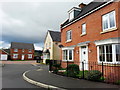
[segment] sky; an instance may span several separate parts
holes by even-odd
[[[60,31],[60,24],[64,22],[68,17],[68,10],[69,10],[73,7],[78,7],[79,4],[83,2],[83,3],[87,4],[93,0],[43,0],[45,1],[41,0],[1,0],[0,3],[0,37],[1,35],[0,42],[0,48],[9,48],[11,42],[17,42],[30,43],[34,43],[36,51],[37,50],[42,50],[44,43],[45,36],[47,31],[50,30],[56,31]]]

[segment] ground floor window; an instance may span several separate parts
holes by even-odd
[[[28,58],[32,58],[32,54],[28,54]]]
[[[13,58],[18,58],[18,54],[13,54]]]
[[[120,62],[120,44],[109,44],[105,45],[102,45],[98,46],[99,54],[98,53],[99,61],[100,62],[114,62],[112,63],[116,62]]]
[[[69,60],[67,61],[73,61],[73,50],[72,49],[70,50],[63,50],[63,60],[67,60],[65,61]]]

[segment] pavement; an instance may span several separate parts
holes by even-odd
[[[95,82],[86,80],[73,78],[69,77],[62,76],[51,73],[48,71],[48,66],[46,65],[37,65],[38,67],[37,69],[31,70],[25,72],[23,78],[25,79],[26,77],[26,80],[30,83],[34,84],[38,86],[42,86],[43,84],[43,87],[47,87],[48,88],[47,86],[51,86],[49,87],[53,88],[51,87],[62,90],[63,89],[71,89],[75,88],[73,89],[86,88],[117,88],[113,90],[117,90],[116,89],[118,90],[120,87],[119,85],[107,84],[108,83]]]

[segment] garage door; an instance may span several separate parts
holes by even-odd
[[[0,56],[0,60],[7,60],[7,55],[5,54],[1,54]]]

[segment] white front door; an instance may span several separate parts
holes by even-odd
[[[23,55],[22,55],[22,59],[23,61],[25,56]]]
[[[88,70],[88,50],[87,46],[81,46],[81,48],[80,52],[81,50],[80,55],[80,71],[81,69],[82,71],[83,67],[82,61],[84,63],[84,70]]]

